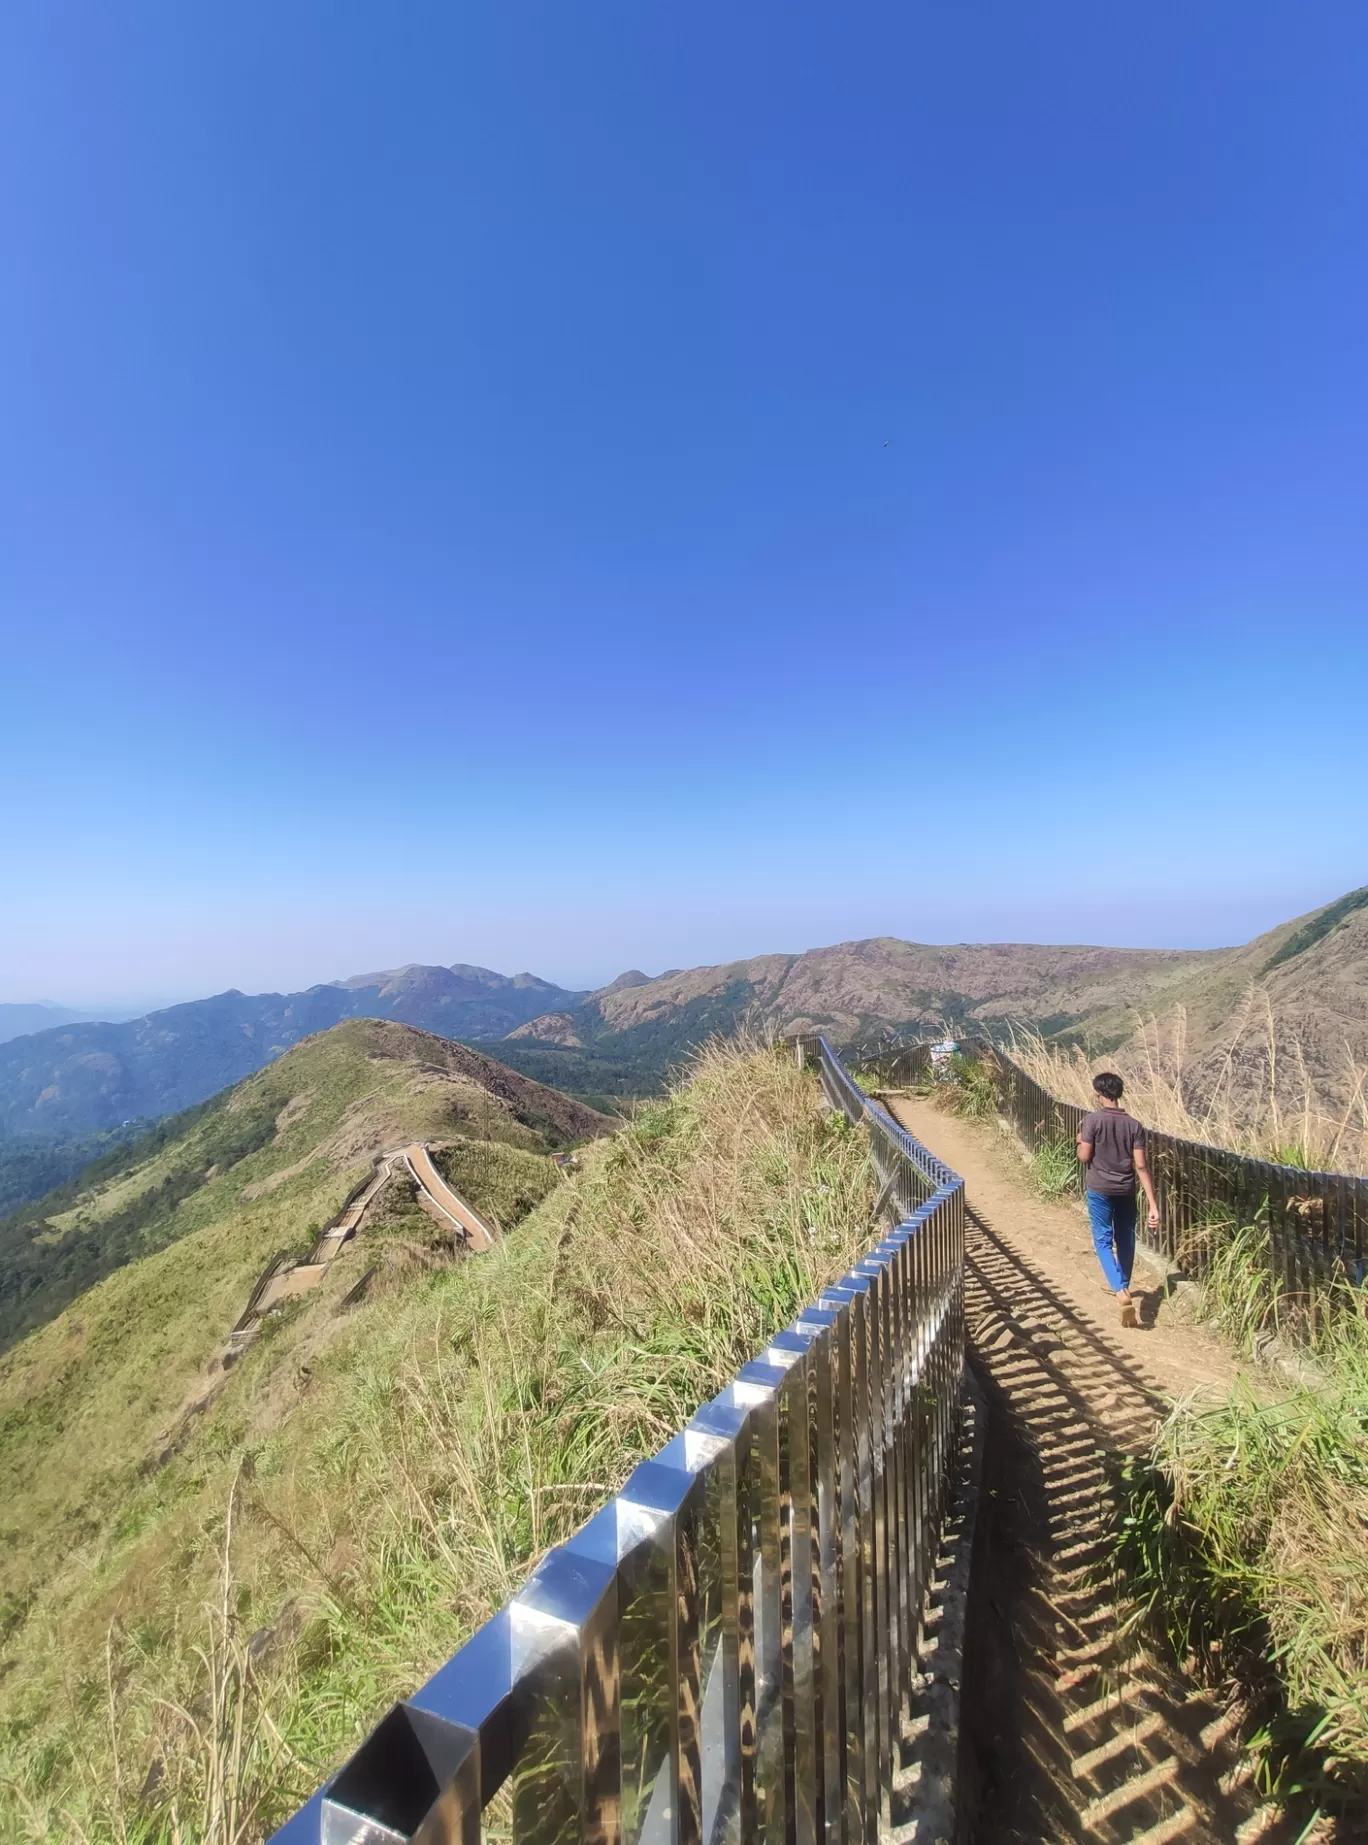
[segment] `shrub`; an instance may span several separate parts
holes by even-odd
[[[998,1106],[998,1086],[996,1074],[990,1064],[978,1057],[956,1052],[951,1056],[947,1072],[937,1081],[934,1072],[932,1093],[953,1113],[969,1119],[989,1119],[996,1114]]]
[[[1030,1159],[1029,1171],[1032,1182],[1043,1195],[1056,1198],[1078,1190],[1079,1176],[1078,1158],[1074,1146],[1066,1140],[1052,1140],[1041,1143]]]

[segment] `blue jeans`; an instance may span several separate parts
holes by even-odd
[[[1129,1289],[1134,1263],[1137,1206],[1135,1194],[1109,1195],[1087,1190],[1086,1199],[1098,1259],[1109,1287],[1115,1292]]]

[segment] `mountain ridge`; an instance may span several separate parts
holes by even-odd
[[[100,1021],[117,1023],[137,1015],[128,1007],[88,1008],[73,1007],[44,1001],[40,1002],[0,1002],[0,1045],[20,1036],[26,1036],[72,1024]]]
[[[414,962],[283,995],[247,995],[235,990],[119,1024],[72,1024],[0,1045],[0,1211],[67,1178],[134,1124],[192,1105],[267,1064],[300,1039],[349,1017],[386,1017],[452,1040],[499,1043],[501,1056],[524,1075],[612,1107],[614,1097],[652,1093],[700,1040],[750,1019],[765,1030],[820,1029],[847,1045],[887,1029],[1001,1036],[1020,1025],[1109,1054],[1134,1040],[1139,1020],[1183,1012],[1186,1050],[1198,1081],[1216,1070],[1253,992],[1304,1045],[1310,1077],[1331,1101],[1343,1098],[1349,1063],[1368,1064],[1368,896],[1354,891],[1233,948],[1186,950],[1015,943],[922,944],[881,936],[648,976],[635,967],[590,992],[562,988],[528,973],[510,976],[462,963],[437,968]],[[1257,1080],[1253,1050],[1243,1080]]]
[[[561,1008],[530,1020],[509,1034],[511,1041],[536,1040],[585,1048],[662,1021],[673,1011],[729,991],[745,991],[747,1005],[781,1028],[820,1027],[847,1041],[872,1025],[1001,1027],[1008,1022],[1038,1023],[1060,1016],[1076,1022],[1126,1003],[1144,1003],[1188,971],[1214,962],[1230,950],[1115,949],[1088,945],[994,944],[919,944],[883,935],[790,954],[770,954],[597,989],[574,1008]]]
[[[266,1066],[293,1045],[350,1017],[387,1018],[451,1040],[495,1041],[534,1013],[584,996],[529,975],[507,976],[457,963],[456,968],[410,965],[345,983],[321,983],[297,993],[246,995],[237,988],[121,1022],[92,1021],[64,1024],[0,1044],[0,1211],[40,1194],[104,1151],[107,1137],[195,1105]]]
[[[521,1075],[474,1048],[388,1020],[352,1019],[310,1036],[234,1086],[112,1153],[75,1181],[0,1220],[0,1348],[127,1262],[166,1247],[213,1216],[253,1205],[308,1174],[315,1189],[401,1141],[440,1132],[541,1150],[590,1137],[609,1124],[578,1101]]]
[[[702,1033],[749,1015],[765,1030],[820,1029],[847,1045],[889,1028],[917,1034],[941,1029],[1000,1038],[1018,1026],[1086,1046],[1097,1055],[1145,1052],[1148,1019],[1167,1021],[1165,1056],[1182,1063],[1197,1095],[1218,1081],[1228,1065],[1239,1089],[1273,1083],[1289,1107],[1302,1102],[1307,1085],[1323,1104],[1351,1108],[1368,1065],[1368,887],[1362,887],[1233,947],[1198,950],[1135,949],[1014,943],[929,945],[878,936],[789,955],[770,955],[597,988],[579,1004],[531,1019],[510,1033],[509,1051],[537,1044],[582,1057],[641,1058],[649,1045],[659,1059],[675,1058]]]
[[[241,1510],[287,1451],[309,1481],[339,1432],[336,1420],[309,1423],[310,1406],[334,1363],[360,1392],[405,1392],[409,1338],[451,1353],[453,1380],[470,1369],[449,1319],[506,1249],[517,1263],[524,1219],[566,1183],[551,1150],[610,1125],[569,1099],[543,1090],[475,1050],[390,1021],[349,1020],[305,1042],[88,1181],[0,1226],[0,1728],[6,1741],[0,1832],[12,1839],[14,1744],[43,1712],[60,1726],[85,1667],[72,1665],[79,1648],[101,1661],[136,1601],[194,1622],[228,1502]],[[377,1174],[376,1155],[419,1142],[441,1176],[500,1230],[495,1254],[476,1257],[432,1214],[398,1160],[310,1290],[276,1302],[250,1342],[229,1342],[262,1275],[309,1254],[358,1188]],[[302,1574],[288,1480],[261,1537],[283,1543],[284,1581],[298,1588]],[[349,1566],[325,1545],[305,1580],[329,1584]],[[240,1524],[232,1557],[242,1581],[255,1575]],[[164,1709],[178,1682],[163,1671],[156,1688]],[[351,1382],[328,1402],[345,1419]],[[45,1837],[71,1837],[64,1810]],[[430,1441],[434,1430],[415,1419],[414,1444]],[[406,1478],[404,1452],[380,1460]],[[158,1738],[147,1736],[147,1759],[159,1765]],[[346,1365],[359,1337],[363,1351],[354,1374]]]

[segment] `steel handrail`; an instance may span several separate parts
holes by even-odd
[[[541,1559],[527,1584],[413,1696],[394,1706],[342,1769],[275,1836],[274,1845],[479,1845],[483,1807],[509,1779],[516,1845],[874,1845],[892,1781],[901,1712],[917,1668],[919,1618],[931,1575],[957,1435],[963,1377],[964,1198],[962,1181],[859,1089],[823,1037],[809,1037],[797,1049],[815,1063],[829,1104],[866,1128],[892,1227],[858,1264],[776,1337],[570,1540]]]

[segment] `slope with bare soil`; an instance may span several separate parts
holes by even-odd
[[[453,1133],[540,1150],[589,1137],[609,1125],[603,1117],[570,1097],[524,1077],[473,1049],[390,1022],[355,1020],[308,1039],[244,1082],[101,1162],[88,1176],[0,1220],[0,1350],[125,1265],[217,1224],[219,1261],[239,1250],[249,1271],[286,1242],[303,1241],[320,1225],[311,1194],[320,1183],[327,1190],[326,1214],[336,1208],[338,1175],[359,1179],[377,1154],[413,1139]]]
[[[926,945],[885,937],[813,949],[799,955],[768,955],[720,966],[697,968],[601,989],[579,1006],[532,1020],[509,1035],[515,1039],[610,1051],[615,1055],[668,1054],[704,1029],[728,1029],[750,1012],[787,1029],[815,1028],[845,1042],[880,1024],[999,1029],[1018,1019],[1052,1028],[1099,1013],[1155,1006],[1175,980],[1219,959],[1223,951],[1200,952],[1025,944]]]
[[[222,1381],[223,1348],[266,1264],[305,1256],[382,1152],[417,1142],[472,1134],[481,1148],[541,1159],[552,1176],[547,1144],[606,1125],[588,1109],[515,1075],[475,1052],[386,1021],[351,1021],[299,1046],[195,1117],[183,1136],[153,1143],[148,1157],[46,1210],[41,1203],[0,1227],[0,1304],[10,1313],[0,1326],[15,1342],[0,1354],[0,1642],[35,1598],[59,1584],[68,1558],[80,1559],[143,1499],[188,1405],[206,1402]],[[355,1241],[328,1268],[325,1312],[358,1279],[364,1264]],[[417,1247],[432,1240],[432,1225],[416,1210],[412,1229],[396,1224],[393,1236]],[[239,1368],[219,1408],[230,1421],[251,1385]],[[459,1188],[480,1208],[479,1177],[489,1158],[472,1163]],[[270,1367],[269,1354],[257,1352],[252,1365]]]

